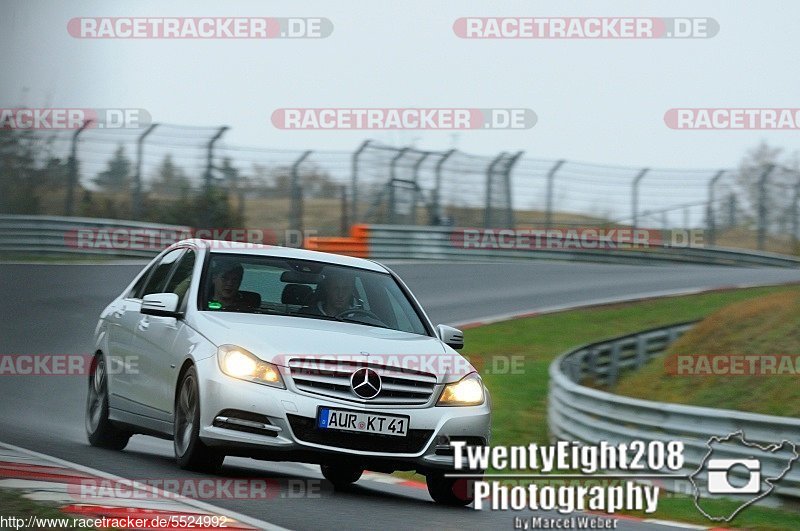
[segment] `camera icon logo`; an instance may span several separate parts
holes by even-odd
[[[707,463],[707,489],[710,494],[758,494],[761,488],[761,463],[756,459],[709,459]],[[731,473],[735,467],[743,467],[750,472],[748,480],[746,484],[739,486],[735,486],[730,480]]]

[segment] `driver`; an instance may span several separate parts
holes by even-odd
[[[239,291],[243,276],[244,271],[242,266],[238,261],[220,260],[213,265],[211,274],[212,286],[212,294],[209,301],[209,308],[213,302],[221,304],[221,309],[235,311],[250,308],[242,295]]]
[[[305,308],[303,313],[308,313],[326,316],[336,316],[353,307],[355,284],[355,277],[350,273],[340,269],[329,269],[326,273],[322,281],[318,284],[316,302],[312,306]]]

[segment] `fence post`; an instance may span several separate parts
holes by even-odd
[[[397,154],[392,159],[390,165],[389,197],[388,208],[389,206],[388,219],[388,223],[392,225],[395,221],[395,204],[396,198],[395,191],[396,169],[396,163],[411,149],[406,147],[399,150]]]
[[[372,140],[365,140],[353,154],[351,161],[352,166],[351,185],[351,203],[350,207],[351,211],[351,218],[353,223],[357,223],[359,221],[358,214],[358,203],[359,199],[358,192],[358,167],[360,155],[365,151],[370,144]]]
[[[419,191],[420,190],[418,176],[420,167],[431,153],[432,152],[422,152],[421,157],[413,164],[412,175],[414,186],[412,197],[411,216],[412,224],[417,226],[417,218],[416,214]]]
[[[793,190],[793,195],[791,209],[791,225],[793,248],[793,252],[797,252],[798,244],[800,237],[798,233],[800,230],[800,177],[798,177]]]
[[[292,165],[291,170],[291,199],[289,219],[290,230],[296,231],[297,234],[302,234],[303,226],[303,197],[299,174],[299,166],[311,155],[312,151],[308,150],[303,153]]]
[[[207,157],[206,168],[204,176],[204,186],[206,194],[210,194],[213,180],[213,150],[215,144],[228,128],[227,126],[222,126],[217,131],[213,137],[209,141],[207,145]]]
[[[75,188],[78,182],[77,144],[79,136],[88,126],[93,120],[86,120],[81,126],[72,136],[71,149],[68,161],[68,174],[67,191],[65,201],[65,216],[72,216],[74,208],[74,198]]]
[[[144,140],[159,124],[153,122],[137,139],[137,155],[134,179],[134,187],[132,211],[132,216],[134,220],[140,220],[142,208],[142,178],[143,148]]]
[[[554,179],[557,172],[565,162],[565,160],[558,160],[548,172],[547,176],[546,187],[545,221],[545,228],[549,229],[552,225],[553,203]]]
[[[508,160],[504,175],[505,192],[507,205],[506,228],[515,228],[515,220],[513,204],[513,196],[511,188],[511,173],[514,167],[523,154],[523,151],[519,151]]]
[[[632,186],[632,229],[636,229],[638,222],[638,200],[639,184],[649,170],[649,168],[643,168],[636,176],[633,181]]]
[[[714,189],[717,182],[724,174],[726,170],[719,170],[710,180],[708,186],[708,199],[707,214],[708,242],[710,246],[715,244],[716,227],[714,206],[715,198]]]
[[[341,206],[341,210],[340,233],[341,236],[347,236],[349,232],[349,228],[348,211],[349,210],[348,205],[347,188],[344,184],[340,188]]]
[[[758,216],[757,239],[757,246],[759,250],[764,250],[765,244],[767,225],[767,181],[769,176],[775,167],[775,164],[768,164],[765,168],[760,177],[758,183],[758,201],[757,212]]]
[[[435,169],[435,186],[433,194],[433,203],[431,211],[431,216],[430,225],[440,225],[442,216],[441,209],[441,198],[442,170],[445,163],[457,150],[453,148],[443,154],[437,162]]]
[[[492,222],[492,178],[494,174],[496,166],[507,156],[507,152],[502,152],[487,166],[486,179],[485,201],[484,222],[484,228],[491,228]]]
[[[732,191],[728,197],[728,221],[727,219],[728,228],[732,228],[736,226],[736,221],[737,201],[736,196]]]

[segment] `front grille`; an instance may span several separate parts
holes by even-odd
[[[292,358],[288,363],[292,380],[298,389],[310,393],[354,402],[381,405],[424,405],[430,401],[436,385],[436,376],[430,373],[366,362],[330,360],[323,360],[315,358]],[[374,398],[367,400],[357,397],[352,391],[350,379],[353,372],[362,367],[368,367],[376,371],[382,378],[381,392]]]
[[[422,451],[433,434],[433,430],[410,429],[405,437],[337,431],[329,429],[321,430],[316,427],[316,419],[291,414],[287,414],[291,428],[296,438],[306,442],[345,449],[386,453],[417,453]]]

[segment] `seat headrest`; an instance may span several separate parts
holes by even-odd
[[[302,284],[287,284],[282,291],[281,300],[282,304],[301,305],[306,305],[313,291],[310,286]]]

